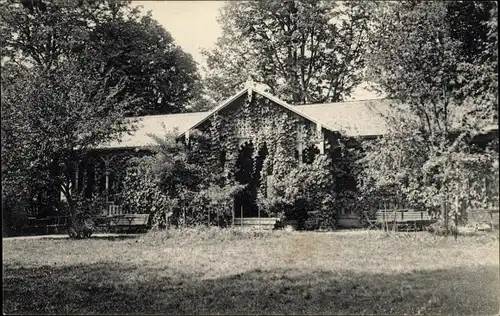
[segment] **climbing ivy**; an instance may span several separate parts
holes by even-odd
[[[324,227],[334,227],[336,204],[335,180],[336,170],[330,143],[326,148],[330,151],[324,155],[318,155],[319,150],[314,147],[321,139],[317,132],[315,124],[257,94],[251,94],[234,101],[228,106],[213,114],[186,137],[179,138],[172,135],[156,139],[155,156],[131,161],[125,182],[128,189],[123,196],[129,208],[148,210],[154,215],[154,224],[159,226],[168,213],[170,223],[176,225],[216,224],[223,226],[229,223],[234,206],[235,197],[251,194],[262,215],[278,216],[284,219],[299,219],[304,224],[309,213],[314,213]],[[246,152],[253,163],[249,168],[249,174],[245,174],[246,182],[241,180],[242,171],[241,144],[243,140],[247,142]],[[244,122],[253,131],[241,139],[240,122]],[[296,146],[299,140],[303,150],[302,162]],[[268,175],[273,179],[267,183]]]
[[[259,180],[257,203],[262,213],[285,218],[307,218],[306,211],[321,211],[322,218],[328,218],[329,223],[334,217],[334,203],[335,199],[333,162],[328,155],[318,157],[319,150],[311,150],[321,140],[317,134],[315,124],[294,113],[274,104],[268,99],[256,94],[249,94],[219,112],[212,115],[199,129],[209,134],[214,157],[224,157],[223,166],[224,185],[234,185],[236,172],[239,147],[238,122],[247,122],[253,132],[246,140],[252,144],[254,149],[252,154],[253,166],[252,177]],[[297,149],[297,141],[302,142],[302,147],[308,155],[303,160],[310,164],[300,164]],[[259,160],[259,155],[264,151],[266,152],[263,161]],[[272,184],[267,184],[267,176],[272,176]],[[269,191],[272,196],[266,196]]]

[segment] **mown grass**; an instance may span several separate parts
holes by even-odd
[[[45,314],[49,313],[66,314],[254,314],[394,314],[497,315],[499,311],[499,246],[498,233],[455,239],[433,236],[427,233],[389,234],[374,232],[299,233],[295,232],[244,232],[233,230],[206,229],[156,233],[134,238],[114,239],[94,238],[87,240],[45,239],[3,240],[4,276],[4,312],[8,314]]]

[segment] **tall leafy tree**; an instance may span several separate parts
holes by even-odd
[[[131,111],[141,115],[175,113],[186,111],[186,106],[198,96],[200,88],[199,76],[196,65],[192,57],[175,44],[174,40],[171,36],[150,14],[140,17],[134,11],[125,18],[107,21],[97,26],[90,34],[89,53],[84,55],[81,61],[83,65],[95,65],[101,68],[95,70],[105,72],[113,69],[115,76],[114,81],[118,81],[125,75],[128,79],[124,92],[131,93],[140,99],[140,111]]]
[[[33,0],[20,2],[6,1],[1,3],[0,25],[2,33],[2,200],[16,201],[33,198],[46,189],[64,193],[69,211],[73,217],[82,210],[80,206],[81,198],[75,191],[74,175],[78,164],[95,146],[114,139],[133,129],[133,119],[126,118],[133,114],[166,113],[184,111],[183,105],[192,97],[192,89],[196,86],[197,74],[192,59],[178,48],[169,34],[164,30],[148,15],[141,17],[138,10],[129,8],[130,2],[109,0],[87,1],[52,1]]]
[[[493,72],[496,67],[496,39],[490,33],[494,25],[490,19],[496,19],[496,8],[490,3],[460,3],[405,1],[400,2],[374,3],[370,37],[370,43],[367,61],[369,78],[379,86],[393,100],[392,109],[386,116],[389,133],[373,143],[366,145],[365,157],[362,161],[365,167],[361,179],[361,189],[368,193],[387,191],[416,205],[432,209],[444,206],[442,214],[446,223],[450,209],[458,214],[461,203],[473,197],[477,200],[485,199],[489,192],[483,192],[482,180],[489,178],[498,189],[498,181],[493,181],[498,175],[498,141],[492,143],[489,149],[479,148],[472,145],[475,136],[490,129],[498,110],[496,104],[498,89],[491,84],[498,81]],[[465,15],[475,17],[468,20],[460,19]],[[467,34],[476,34],[472,40]]]
[[[44,188],[53,188],[63,193],[68,203],[70,215],[74,216],[82,210],[78,208],[80,198],[75,190],[74,175],[79,162],[93,148],[100,144],[117,139],[121,134],[131,130],[131,121],[125,117],[126,109],[133,101],[132,97],[122,98],[117,97],[124,88],[123,81],[117,84],[110,84],[111,74],[100,76],[90,71],[85,72],[73,63],[68,62],[53,70],[38,71],[34,68],[18,68],[10,69],[10,76],[2,76],[2,198],[12,200],[35,197]]]
[[[473,117],[468,115],[471,104],[486,87],[494,83],[493,68],[495,50],[488,38],[488,29],[487,24],[492,4],[487,2],[467,3],[458,4],[452,3],[438,3],[416,1],[376,3],[373,10],[369,50],[367,56],[368,79],[376,83],[380,89],[393,99],[401,101],[409,107],[408,111],[417,116],[422,122],[421,129],[434,134],[451,132],[453,124],[458,121],[471,123]],[[488,60],[483,68],[491,67],[483,73],[493,81],[488,84],[486,82],[478,83],[484,87],[475,92],[467,82],[477,81],[482,75],[477,66],[484,64]],[[481,116],[490,119],[495,116],[493,103],[490,99]],[[486,121],[477,122],[475,127],[480,129]],[[465,15],[475,17],[468,20],[462,19]]]
[[[160,114],[182,112],[199,90],[199,77],[196,66],[190,55],[184,52],[175,43],[171,35],[148,14],[142,16],[138,8],[131,8],[131,1],[99,0],[94,1],[80,0],[64,0],[49,1],[37,0],[9,1],[1,3],[0,25],[2,33],[2,58],[35,66],[44,69],[56,69],[60,63],[70,58],[76,58],[84,69],[90,66],[102,74],[112,71],[114,77],[109,80],[116,82],[125,75],[128,79],[124,91],[135,94],[140,100],[141,108],[129,108],[128,115]]]
[[[214,50],[204,52],[208,67],[205,85],[215,100],[220,100],[230,95],[250,77],[255,81],[265,85],[274,94],[294,104],[340,101],[347,97],[360,82],[363,65],[363,56],[367,27],[367,3],[355,1],[334,1],[293,0],[287,1],[229,2],[222,8],[219,19],[222,29],[222,35],[218,40]]]

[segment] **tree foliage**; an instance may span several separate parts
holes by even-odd
[[[28,1],[6,1],[1,4],[2,57],[12,61],[36,66],[42,69],[56,69],[62,63],[69,59],[76,59],[83,70],[91,67],[100,74],[111,73],[110,81],[116,83],[124,77],[128,78],[124,91],[129,94],[134,94],[139,101],[134,108],[128,109],[127,115],[161,114],[181,112],[185,110],[185,105],[191,101],[199,89],[199,77],[196,66],[190,55],[184,52],[175,43],[171,35],[148,14],[142,16],[138,8],[131,8],[131,1],[100,0],[96,1],[59,0],[55,1]],[[126,98],[125,92],[121,92],[119,97]]]
[[[3,196],[15,201],[20,196],[30,199],[38,196],[45,191],[62,191],[68,203],[68,211],[73,217],[85,208],[84,190],[76,191],[75,174],[78,164],[97,146],[116,139],[123,133],[130,132],[134,128],[132,115],[166,113],[184,111],[184,106],[193,97],[198,86],[198,74],[192,58],[177,46],[170,35],[149,14],[142,16],[139,10],[130,6],[130,1],[101,0],[95,1],[58,1],[29,0],[25,1],[4,1],[0,3],[0,26],[2,33],[2,148],[4,159],[2,169]],[[56,201],[51,201],[53,207],[58,207]]]
[[[408,107],[407,111],[419,118],[421,130],[434,134],[447,133],[457,128],[480,129],[486,124],[491,124],[494,117],[496,104],[491,96],[487,98],[478,96],[488,90],[490,94],[495,94],[492,88],[495,81],[494,67],[494,54],[497,49],[493,39],[483,43],[480,39],[488,39],[488,33],[484,31],[476,40],[482,45],[475,45],[467,34],[478,31],[476,25],[487,24],[488,20],[476,21],[483,16],[488,2],[475,4],[472,9],[476,8],[476,12],[467,12],[476,17],[469,23],[464,20],[456,21],[464,11],[463,7],[451,3],[427,2],[408,2],[394,3],[377,3],[372,14],[369,51],[367,56],[368,78],[377,84],[388,97],[399,101]],[[479,103],[483,106],[482,111],[474,111],[473,103]],[[485,60],[489,60],[489,66],[478,68]],[[475,82],[478,89],[474,89],[471,81]],[[461,4],[467,7],[471,5]]]
[[[36,197],[36,192],[45,187],[57,188],[64,194],[69,204],[71,214],[75,214],[78,198],[74,191],[74,174],[79,161],[93,148],[108,141],[116,140],[121,133],[130,131],[133,122],[124,116],[126,109],[133,101],[130,97],[117,99],[124,86],[122,81],[114,86],[109,84],[109,76],[101,77],[91,72],[84,72],[75,64],[67,63],[54,70],[39,71],[35,68],[22,68],[13,75],[6,77],[11,80],[2,86],[2,196],[13,198],[19,196]]]
[[[149,213],[153,215],[152,224],[156,226],[165,224],[165,217],[171,207],[168,197],[161,189],[159,183],[159,179],[154,171],[156,160],[155,156],[146,156],[144,157],[135,157],[128,160],[124,168],[120,183],[119,199],[123,207],[128,211],[134,213]]]
[[[492,33],[495,23],[491,21],[496,18],[496,6],[491,3],[461,3],[405,1],[401,2],[377,3],[374,10],[370,35],[369,56],[367,60],[369,77],[393,100],[390,112],[385,115],[388,128],[387,134],[371,143],[365,143],[363,163],[365,168],[360,177],[360,187],[367,197],[387,194],[400,202],[405,201],[416,207],[436,210],[441,207],[446,220],[448,211],[459,212],[466,201],[474,198],[485,205],[488,195],[481,184],[485,178],[498,177],[498,146],[494,142],[486,149],[471,145],[478,135],[490,130],[498,111],[497,103],[498,93],[496,69],[497,39]],[[461,19],[464,16],[473,16],[470,20]]]
[[[219,100],[232,94],[250,77],[255,81],[267,86],[274,95],[294,104],[341,101],[348,96],[360,81],[362,69],[367,27],[367,6],[366,2],[350,1],[341,2],[304,0],[293,1],[228,2],[222,9],[219,21],[222,27],[222,36],[218,39],[215,50],[203,52],[207,58],[208,70],[206,85],[215,100]]]
[[[302,226],[309,215],[315,212],[319,212],[318,218],[323,227],[331,228],[335,228],[335,213],[333,210],[335,206],[336,198],[334,189],[335,185],[334,176],[329,159],[325,156],[317,156],[309,163],[290,165],[285,169],[279,171],[287,170],[287,172],[278,172],[274,175],[272,183],[268,189],[269,196],[260,195],[260,205],[272,215],[288,219],[296,219],[300,221]]]

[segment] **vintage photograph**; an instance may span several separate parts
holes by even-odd
[[[255,0],[246,1],[21,0],[0,0],[3,311],[5,315],[37,314],[48,315],[255,315],[500,315],[498,76],[498,5],[496,1]]]

